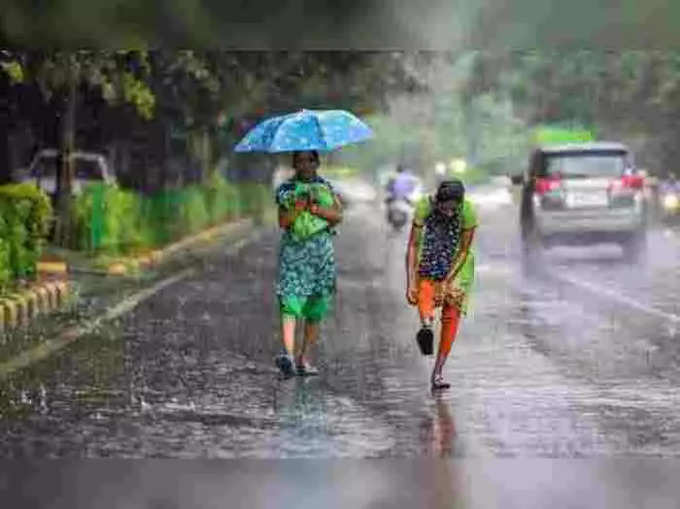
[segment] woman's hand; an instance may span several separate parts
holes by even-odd
[[[461,249],[455,258],[452,264],[452,269],[445,279],[445,284],[448,285],[452,283],[456,278],[463,266],[469,253],[473,238],[474,238],[475,229],[473,228],[468,230],[464,230],[463,232]]]
[[[460,261],[456,260],[456,268],[447,275],[443,282],[443,286],[449,286],[453,284],[458,274],[459,270],[458,266],[461,264],[458,262]]]
[[[279,208],[279,226],[284,229],[288,229],[296,220],[300,214],[307,208],[306,202],[296,202],[293,207],[289,209],[283,208],[284,207]]]
[[[408,245],[407,245],[405,261],[406,275],[406,279],[408,283],[406,295],[407,302],[412,305],[417,305],[418,295],[416,279],[416,235],[417,227],[412,226],[410,231]]]
[[[455,284],[455,280],[463,266],[463,262],[464,262],[467,256],[467,251],[462,256],[458,257],[454,262],[454,269],[448,274],[444,280],[444,286],[448,287]]]
[[[311,203],[308,208],[310,213],[328,221],[332,227],[337,224],[342,220],[342,210],[337,204],[331,207],[326,208],[321,206],[317,203]]]
[[[418,293],[417,288],[415,282],[409,281],[407,288],[406,296],[407,302],[411,305],[416,305],[418,300]]]

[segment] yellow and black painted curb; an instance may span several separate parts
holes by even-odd
[[[58,280],[39,283],[29,288],[5,294],[0,296],[0,336],[12,329],[27,325],[37,316],[59,309],[66,301],[71,290],[70,286],[66,278],[69,271],[67,263],[63,261],[44,260],[37,263],[37,273],[50,277],[57,276]],[[220,237],[232,235],[238,236],[254,229],[254,222],[250,217],[217,226],[142,256],[123,258],[107,266],[105,273],[114,276],[124,276],[142,269],[151,268],[182,252]]]
[[[51,261],[41,260],[37,262],[37,266],[36,268],[38,273],[47,274],[66,274],[68,271],[66,262],[62,261]]]
[[[138,304],[151,297],[161,290],[195,274],[200,269],[190,266],[132,295],[126,297],[121,301],[109,308],[101,315],[61,330],[50,338],[26,350],[21,351],[12,358],[7,360],[0,359],[0,381],[15,371],[23,368],[50,355],[54,352],[77,340],[82,336],[92,331],[101,324],[119,317],[135,308]],[[69,285],[63,282],[45,284],[34,289],[38,296],[37,305],[34,309],[43,310],[41,306],[47,303],[50,309],[55,309],[69,299]],[[230,230],[239,238],[225,247],[224,253],[228,255],[235,255],[247,244],[259,237],[262,230],[250,228],[248,234],[242,234],[249,225],[244,223],[241,228]],[[16,316],[19,312],[17,306],[11,306],[11,312]],[[0,306],[0,317],[5,317],[5,308]]]
[[[38,284],[30,288],[0,296],[0,334],[15,328],[26,325],[37,316],[41,314],[46,314],[59,308],[66,302],[70,291],[70,287],[68,281],[52,281]]]

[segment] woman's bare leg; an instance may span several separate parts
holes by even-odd
[[[294,351],[295,341],[295,335],[296,321],[295,317],[289,316],[282,316],[281,321],[281,332],[283,345],[285,349],[287,354],[292,356]]]
[[[456,306],[444,305],[442,312],[442,326],[438,352],[436,360],[433,369],[432,376],[432,380],[441,376],[442,370],[450,352],[452,345],[456,338],[460,320],[460,311]]]
[[[298,361],[303,362],[307,353],[309,347],[316,343],[319,335],[320,323],[318,322],[314,322],[306,321],[304,328],[304,337],[302,345],[298,355]]]

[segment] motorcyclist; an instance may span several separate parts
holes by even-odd
[[[387,193],[386,204],[396,200],[404,200],[410,203],[410,197],[416,186],[416,177],[403,164],[399,164],[396,169],[396,174],[389,179],[386,186],[386,191]]]
[[[413,201],[414,196],[417,192],[419,182],[418,178],[414,175],[403,165],[399,164],[396,170],[396,174],[391,177],[386,186],[386,219],[396,230],[400,230],[406,224],[413,211],[414,204]]]

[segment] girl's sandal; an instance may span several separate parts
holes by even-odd
[[[433,377],[431,382],[433,391],[434,390],[439,390],[448,389],[451,387],[450,383],[445,382],[442,375],[441,374],[433,376]]]
[[[296,362],[297,370],[297,375],[302,376],[316,376],[320,374],[317,368],[306,362]]]

